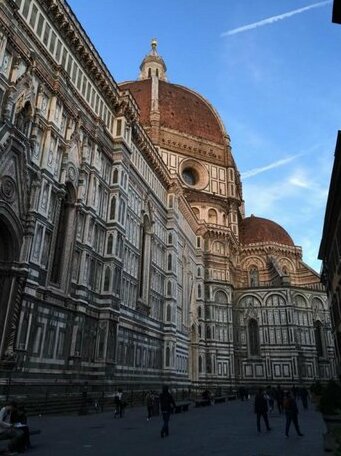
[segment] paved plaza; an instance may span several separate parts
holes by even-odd
[[[262,432],[259,436],[256,430],[255,416],[253,412],[253,401],[244,402],[234,401],[200,409],[191,408],[189,412],[172,416],[170,424],[170,436],[164,439],[160,438],[161,417],[156,417],[147,423],[145,409],[141,407],[127,410],[124,419],[113,419],[113,413],[108,412],[95,415],[79,416],[33,417],[29,421],[32,427],[40,427],[42,434],[31,438],[35,448],[29,453],[35,456],[108,456],[118,455],[123,456],[171,456],[176,455],[197,456],[218,455],[259,456],[323,456],[322,435],[325,429],[320,415],[312,407],[307,411],[300,410],[299,417],[304,438],[297,437],[293,428],[289,439],[284,438],[284,417],[275,412],[270,419],[272,432]]]

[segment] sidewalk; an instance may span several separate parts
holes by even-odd
[[[150,422],[146,422],[146,412],[144,408],[127,409],[125,418],[115,420],[112,413],[83,416],[34,417],[29,420],[32,428],[39,427],[43,434],[31,438],[35,448],[29,453],[33,456],[114,456],[171,456],[180,455],[197,456],[218,455],[245,456],[324,456],[322,434],[325,430],[321,416],[315,411],[313,405],[309,411],[300,410],[299,420],[304,437],[296,437],[294,429],[290,429],[290,439],[284,438],[284,417],[276,413],[270,418],[271,432],[257,433],[252,401],[245,402],[233,401],[226,404],[219,404],[211,407],[195,409],[191,408],[189,412],[173,415],[170,422],[170,436],[164,439],[160,439],[161,417],[155,417]]]

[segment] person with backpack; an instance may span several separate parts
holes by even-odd
[[[283,404],[286,417],[286,421],[285,434],[288,439],[289,435],[289,431],[291,423],[292,421],[294,425],[298,436],[302,436],[305,434],[302,434],[299,427],[298,418],[298,409],[297,404],[295,399],[292,395],[290,391],[288,391],[285,396],[284,404]]]

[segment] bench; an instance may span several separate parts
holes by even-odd
[[[201,407],[209,406],[211,405],[211,401],[208,399],[200,399],[195,401],[195,406],[196,408]]]
[[[191,403],[188,401],[189,402],[184,401],[186,402],[177,402],[176,405],[174,412],[176,413],[187,412]]]
[[[226,397],[224,396],[216,396],[218,397],[214,397],[214,404],[223,403],[227,402],[226,401]]]

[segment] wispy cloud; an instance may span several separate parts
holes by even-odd
[[[248,171],[240,173],[243,180],[257,175],[272,169],[277,168],[291,162],[292,161],[298,157],[302,155],[303,154],[295,154],[297,155],[290,156],[286,158],[278,160],[265,166],[261,167],[254,168]]]
[[[221,33],[221,37],[229,36],[251,30],[260,27],[274,23],[278,21],[286,19],[298,14],[305,12],[314,8],[321,7],[332,3],[332,0],[327,0],[316,3],[278,15],[274,16],[243,26]]]

